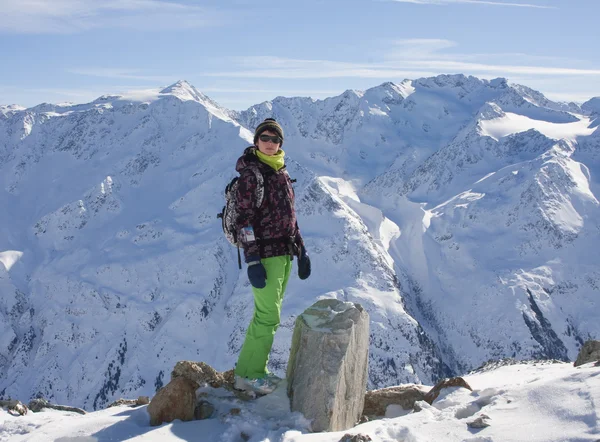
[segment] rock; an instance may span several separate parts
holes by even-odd
[[[466,381],[461,377],[455,377],[450,379],[446,378],[439,382],[426,394],[424,399],[427,403],[432,404],[435,399],[439,396],[441,390],[445,388],[456,387],[462,387],[472,391],[472,389]]]
[[[23,415],[27,414],[28,410],[27,406],[26,406],[18,400],[12,400],[0,400],[0,407],[6,407],[11,415],[19,415],[23,416]]]
[[[194,415],[196,419],[200,420],[207,419],[211,418],[216,408],[209,402],[205,400],[201,400],[196,404]]]
[[[365,394],[365,400],[363,416],[385,416],[387,406],[392,404],[399,405],[406,410],[410,410],[414,409],[415,402],[420,401],[425,399],[426,392],[422,386],[411,384],[369,391]]]
[[[209,365],[203,362],[178,361],[171,374],[171,379],[173,380],[178,377],[183,377],[194,382],[199,386],[207,384],[214,388],[222,387],[225,382],[226,382],[223,374],[218,372]]]
[[[352,435],[350,434],[346,434],[338,441],[341,442],[368,442],[372,441],[371,437],[367,435],[361,434],[356,434]]]
[[[233,388],[233,387],[235,380],[234,369],[232,369],[221,373],[222,376],[225,383],[222,387],[234,389]]]
[[[35,412],[38,412],[45,408],[53,409],[61,411],[73,412],[84,415],[87,414],[85,410],[75,407],[59,405],[49,403],[48,401],[42,398],[37,398],[30,401],[29,405],[29,409]]]
[[[600,341],[596,340],[589,340],[583,345],[574,364],[575,367],[591,362],[598,361],[600,362]]]
[[[469,428],[478,429],[489,427],[491,425],[486,421],[490,419],[488,415],[482,414],[477,418],[473,421],[467,423],[467,424]]]
[[[359,304],[347,303],[334,299],[325,299],[317,302],[297,318],[295,325],[287,370],[288,394],[292,411],[298,411],[312,421],[312,432],[330,431],[342,431],[353,427],[359,420],[363,411],[368,369],[369,315]]]
[[[125,399],[121,398],[117,400],[110,404],[107,408],[118,406],[127,405],[135,407],[136,406],[146,405],[149,404],[149,397],[147,396],[139,396],[137,400],[131,399]]]
[[[121,398],[117,400],[108,405],[106,408],[109,408],[117,406],[127,405],[131,406],[136,405],[136,401],[137,400]]]
[[[159,390],[150,403],[147,408],[150,418],[150,425],[156,426],[166,422],[171,422],[176,419],[183,421],[189,421],[194,419],[194,414],[196,402],[195,392],[199,385],[195,382],[184,377],[176,377],[164,387]]]
[[[42,398],[36,398],[38,399],[34,399],[29,402],[28,407],[31,411],[36,413],[39,412],[45,408],[47,408],[48,402],[48,401]]]
[[[413,410],[415,413],[419,412],[423,410],[435,408],[430,404],[424,400],[421,401],[416,401],[414,405]]]

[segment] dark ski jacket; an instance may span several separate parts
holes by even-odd
[[[285,166],[276,172],[271,166],[260,161],[254,152],[256,148],[252,146],[245,149],[244,154],[237,160],[236,169],[240,175],[236,197],[237,202],[238,216],[236,224],[238,235],[243,246],[245,259],[248,263],[248,257],[255,257],[266,258],[287,255],[299,255],[300,248],[304,246],[297,222],[295,210],[295,196],[290,177]],[[257,207],[256,189],[258,185],[256,175],[248,165],[252,165],[260,170],[264,181],[264,197],[261,206]],[[242,231],[246,227],[253,227],[255,240],[247,241]]]

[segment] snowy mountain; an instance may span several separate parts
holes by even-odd
[[[330,297],[361,303],[371,315],[369,388],[412,382],[434,383],[439,377],[466,372],[495,357],[574,359],[583,340],[600,336],[598,293],[600,289],[598,184],[600,136],[590,102],[582,107],[551,102],[538,92],[500,79],[489,81],[460,75],[385,83],[366,91],[351,91],[323,100],[279,97],[239,113],[225,109],[183,80],[165,89],[122,96],[104,96],[91,103],[79,105],[40,105],[30,109],[0,106],[0,207],[0,322],[0,395],[27,399],[35,395],[94,410],[121,396],[150,395],[167,380],[176,360],[203,360],[222,372],[233,366],[252,312],[250,290],[245,274],[237,269],[237,254],[222,236],[216,215],[223,203],[222,189],[234,174],[235,160],[252,140],[252,129],[266,117],[274,117],[284,126],[288,169],[296,183],[299,221],[315,270],[308,281],[291,278],[269,368],[284,374],[295,317],[319,298]]]
[[[597,115],[600,114],[600,97],[595,97],[582,104],[581,108],[584,112]]]

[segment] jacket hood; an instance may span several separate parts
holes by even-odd
[[[255,146],[248,146],[244,151],[242,155],[237,160],[235,169],[239,174],[244,169],[250,164],[260,165],[261,163],[256,155],[254,154]]]

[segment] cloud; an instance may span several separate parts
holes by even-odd
[[[117,68],[110,68],[95,67],[91,68],[81,68],[67,69],[66,71],[72,74],[106,78],[137,80],[153,82],[170,83],[175,81],[181,76],[173,75],[144,75],[139,69]]]
[[[553,6],[529,4],[527,3],[516,3],[496,1],[478,0],[388,0],[400,3],[407,3],[425,5],[441,5],[464,4],[491,5],[491,6],[520,7],[542,9],[558,9]]]
[[[0,32],[17,33],[31,33],[40,34],[49,33],[68,34],[103,28],[123,28],[143,30],[185,29],[217,25],[225,23],[225,16],[217,12],[203,7],[157,0],[108,0],[104,1],[88,0],[2,0],[0,4]]]
[[[386,58],[427,58],[445,49],[448,49],[457,46],[457,43],[453,41],[442,39],[404,39],[394,41],[392,51],[388,51],[385,55]]]
[[[264,56],[232,57],[230,64],[238,68],[231,71],[207,72],[202,75],[213,77],[252,78],[307,79],[351,77],[368,78],[411,78],[436,75],[442,73],[456,72],[489,76],[531,75],[544,76],[570,76],[574,75],[591,77],[600,75],[600,69],[583,69],[568,67],[502,64],[492,64],[469,62],[447,58],[421,58],[399,57],[395,51],[394,56],[381,63],[356,63],[322,60],[306,60]],[[410,55],[411,51],[404,52]]]

